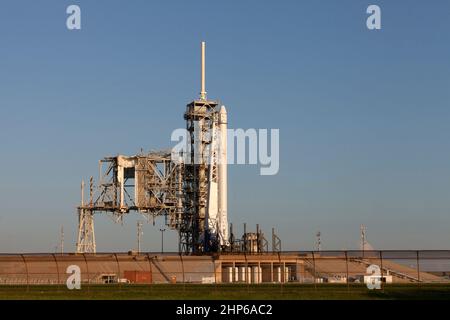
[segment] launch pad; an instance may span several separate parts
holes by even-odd
[[[153,221],[160,216],[164,216],[166,225],[179,233],[179,252],[185,254],[197,254],[224,252],[251,252],[255,253],[267,251],[268,244],[258,226],[256,233],[247,233],[245,229],[241,239],[236,239],[228,222],[227,197],[227,109],[218,102],[207,98],[205,86],[205,43],[201,42],[201,86],[200,97],[187,105],[184,117],[186,124],[186,144],[182,151],[159,151],[131,156],[120,155],[113,157],[106,157],[99,162],[99,182],[94,186],[94,178],[90,177],[89,190],[89,202],[84,201],[84,181],[81,187],[81,203],[78,209],[79,222],[76,253],[97,253],[94,228],[94,214],[103,213],[112,215],[116,221],[121,221],[129,212],[136,212]],[[280,252],[281,244],[279,239],[272,230],[272,243],[276,243],[275,250]]]

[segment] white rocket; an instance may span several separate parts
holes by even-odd
[[[212,137],[210,149],[210,161],[208,195],[208,202],[206,222],[206,229],[209,234],[210,239],[222,246],[229,246],[229,241],[227,211],[227,113],[224,105],[221,107],[218,113],[217,124],[213,122],[212,131]]]
[[[218,228],[220,244],[228,246],[229,244],[228,226],[227,211],[227,112],[225,106],[222,105],[219,112],[219,133],[220,133],[218,153],[219,153],[218,160]]]

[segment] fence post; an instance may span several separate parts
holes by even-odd
[[[214,292],[218,291],[217,290],[217,279],[216,264],[215,259],[212,259],[213,268],[214,272]]]
[[[60,276],[59,268],[58,263],[56,257],[56,255],[54,254],[52,254],[53,257],[56,265],[57,277],[57,289],[59,293]]]
[[[348,253],[346,249],[345,253],[346,267],[346,278],[347,290],[349,290],[349,274],[348,259]]]
[[[314,251],[310,252],[312,253],[313,267],[313,275],[314,279],[313,280],[314,284],[314,288],[317,289],[317,285],[316,281],[317,283],[316,276],[316,271],[315,258]]]
[[[122,285],[120,281],[119,282],[120,278],[120,273],[121,273],[119,260],[118,259],[117,253],[114,253],[115,258],[118,270],[118,277],[119,287],[120,291],[122,289]]]
[[[149,285],[150,291],[152,291],[153,277],[152,268],[152,264],[151,259],[149,255],[149,253],[146,254],[149,265],[149,269],[151,280]]]
[[[185,291],[185,276],[184,265],[182,255],[182,253],[179,254],[181,263],[182,271],[183,287],[183,291]]]
[[[87,260],[85,253],[81,254],[83,255],[86,266],[87,274],[88,285],[88,289],[87,291],[89,294],[90,290],[90,277],[89,268]]]
[[[281,260],[280,252],[277,252],[279,264],[279,266],[281,274],[280,277],[281,275],[280,291],[282,295],[283,293],[283,287],[285,279],[285,273],[284,262],[282,265]]]
[[[29,275],[28,266],[25,258],[23,254],[19,255],[21,256],[24,263],[26,272],[27,286],[27,293],[29,290]]]
[[[249,275],[248,269],[248,265],[247,254],[245,250],[244,251],[245,265],[246,265],[245,272],[245,277],[247,285],[247,292],[251,291],[250,290],[251,273],[251,271]]]
[[[384,272],[383,267],[383,257],[382,253],[383,253],[380,249],[379,253],[380,259],[380,265],[381,275],[381,279],[383,279],[384,274],[382,273]],[[384,290],[384,284],[382,280],[381,282],[381,290]]]
[[[419,263],[420,265],[419,261],[420,263],[419,258],[419,252],[417,249],[416,254],[416,258],[417,262],[416,260],[417,266],[417,275],[418,285],[420,288],[420,268]]]

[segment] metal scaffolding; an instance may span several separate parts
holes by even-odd
[[[180,252],[187,253],[198,253],[206,250],[208,240],[205,231],[205,221],[207,212],[208,198],[209,193],[210,171],[214,169],[210,164],[210,149],[213,139],[212,128],[218,125],[218,114],[217,109],[218,103],[214,101],[202,100],[196,100],[187,105],[185,116],[190,146],[187,148],[190,153],[188,160],[184,165],[184,208],[183,221],[180,231]]]
[[[111,214],[117,221],[121,221],[125,215],[132,211],[138,212],[149,220],[161,216],[165,216],[167,225],[172,229],[178,229],[182,221],[182,203],[181,199],[183,183],[183,166],[171,160],[171,152],[151,152],[145,155],[107,157],[99,161],[99,170],[100,174],[98,186],[95,187],[92,178],[90,185],[90,200],[88,204],[84,203],[82,190],[82,202],[78,209],[79,219],[77,253],[96,253],[94,230],[94,214],[99,213]]]

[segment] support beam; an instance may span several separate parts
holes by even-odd
[[[78,211],[79,217],[78,236],[78,240],[76,246],[76,253],[96,253],[96,247],[94,227],[94,222],[93,213],[91,210],[80,207]]]

